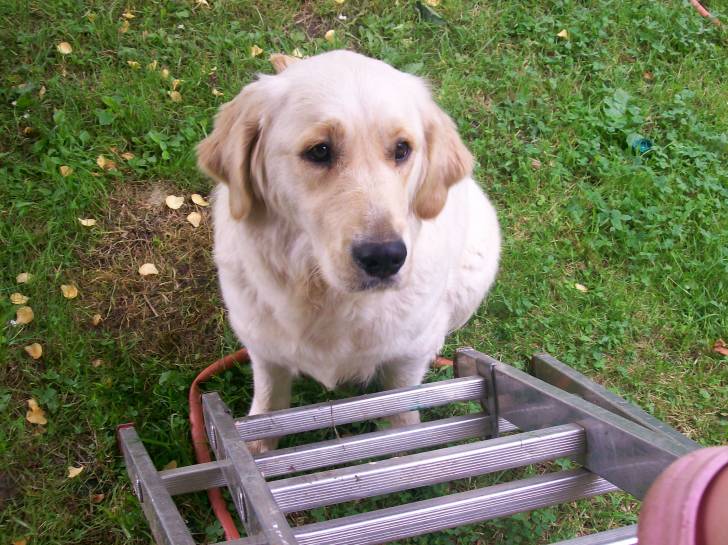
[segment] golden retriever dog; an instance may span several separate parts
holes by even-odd
[[[343,381],[367,381],[377,376],[383,389],[418,385],[449,332],[463,325],[480,304],[496,275],[500,249],[499,226],[494,208],[471,176],[473,158],[459,137],[453,122],[435,103],[424,81],[379,61],[349,51],[334,51],[303,60],[281,55],[271,57],[277,75],[261,75],[219,110],[212,133],[198,145],[198,167],[219,184],[214,193],[214,252],[222,292],[233,330],[250,352],[254,375],[254,394],[250,415],[289,407],[292,377],[304,373],[331,389]],[[415,410],[392,418],[394,425],[416,423],[420,416]],[[272,447],[274,440],[253,445],[257,451]]]

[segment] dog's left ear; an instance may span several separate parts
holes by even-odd
[[[270,56],[270,61],[277,75],[278,74],[285,70],[289,66],[294,63],[299,61],[300,59],[295,57],[283,54],[275,53]]]
[[[451,118],[431,100],[424,113],[426,148],[426,157],[423,178],[421,185],[415,197],[414,208],[416,215],[422,219],[431,219],[437,216],[442,210],[446,202],[448,189],[453,185],[472,173],[473,165],[473,157],[461,140],[456,127]]]

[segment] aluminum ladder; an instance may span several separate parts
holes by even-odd
[[[171,497],[226,486],[248,536],[225,544],[232,545],[365,545],[380,544],[620,490],[642,499],[654,479],[674,460],[700,445],[545,353],[533,355],[531,375],[470,348],[457,350],[454,379],[235,419],[217,393],[203,394],[204,424],[217,461],[157,472],[133,426],[119,428],[118,437],[132,486],[159,545],[192,545],[196,543]],[[565,470],[320,522],[291,527],[285,514],[568,457],[582,464],[580,469]],[[244,442],[310,431],[463,401],[480,401],[482,412],[271,451],[253,457]],[[636,524],[562,542],[558,545],[636,545]],[[476,439],[481,440],[405,455],[401,453]],[[374,462],[360,461],[389,455],[393,457]]]

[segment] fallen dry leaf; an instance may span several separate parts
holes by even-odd
[[[47,424],[45,413],[34,398],[32,398],[26,401],[29,409],[26,413],[26,420],[33,424],[43,425]]]
[[[202,217],[200,213],[195,211],[193,211],[187,216],[186,220],[196,228],[199,227]]]
[[[12,542],[12,545],[27,545],[27,539],[23,538],[22,539],[16,540]]]
[[[135,158],[135,157],[134,153],[130,152],[125,152],[120,155],[122,159],[128,161]]]
[[[299,48],[295,48],[292,52],[292,56],[300,59],[303,58],[304,55],[303,54]]]
[[[439,6],[440,2],[440,0],[425,0],[425,2],[428,6],[435,7]]]
[[[127,63],[132,69],[139,69],[140,67],[140,63],[137,61],[132,60],[128,60]]]
[[[23,305],[27,303],[29,299],[29,297],[17,292],[10,294],[10,302],[15,305]]]
[[[176,460],[172,460],[163,466],[163,470],[165,470],[176,469],[178,466],[178,464]]]
[[[568,39],[569,37],[568,31],[565,28],[558,33],[557,32],[557,36],[563,39]]]
[[[63,55],[67,55],[71,53],[72,51],[72,46],[67,42],[60,42],[57,46],[57,51]]]
[[[191,194],[191,199],[193,203],[203,207],[205,207],[209,206],[209,202],[204,199],[201,195],[197,194]]]
[[[43,352],[42,347],[39,343],[32,343],[32,344],[24,347],[25,352],[33,359],[36,360],[41,357]]]
[[[72,285],[61,285],[60,288],[62,293],[65,298],[70,299],[76,298],[78,295],[78,290],[76,286],[71,284]]]
[[[251,57],[256,57],[263,53],[263,49],[256,45],[254,45],[250,47],[250,53]]]
[[[124,19],[122,23],[119,28],[119,33],[124,33],[128,32],[130,28],[130,25],[129,20]]]
[[[91,494],[89,498],[92,504],[97,504],[101,502],[105,499],[105,494],[103,493],[99,493],[97,494]]]
[[[532,158],[531,164],[532,168],[536,169],[540,169],[542,166],[542,162],[538,159],[534,158],[533,160]]]
[[[127,9],[122,15],[123,18],[129,20],[135,18],[135,16],[127,7]]]
[[[220,97],[224,95],[224,93],[220,91],[216,88],[213,88],[212,91],[213,96]]]
[[[184,201],[184,196],[168,195],[165,200],[166,206],[174,210],[179,209],[183,205]]]
[[[92,361],[91,363],[94,368],[99,368],[97,367],[103,366],[104,362],[101,358],[97,358],[93,360]]]
[[[645,71],[643,74],[643,79],[647,80],[645,81],[650,81],[654,79],[654,76],[652,72],[650,71]]]
[[[164,79],[168,79],[170,75],[170,73],[168,69],[167,68],[163,68],[160,73],[161,73],[161,75]]]
[[[18,284],[22,284],[27,283],[32,277],[31,273],[24,272],[20,273],[16,276],[16,281]]]
[[[146,70],[152,71],[156,70],[158,66],[158,62],[155,58],[155,60],[147,64],[146,68],[148,69]]]
[[[66,469],[68,470],[67,477],[70,479],[78,477],[82,472],[83,472],[84,468],[83,466],[76,467],[72,466],[70,466]]]
[[[336,33],[335,30],[331,29],[326,32],[324,38],[329,42],[334,42]]]
[[[144,276],[151,275],[155,275],[159,273],[155,265],[151,263],[145,263],[140,266],[138,271],[140,275]]]
[[[181,93],[177,91],[172,91],[168,93],[170,98],[173,102],[180,103],[183,99]]]
[[[64,177],[66,177],[70,176],[73,172],[73,168],[69,166],[63,165],[59,167],[60,174]]]
[[[723,339],[719,339],[717,340],[716,340],[713,347],[713,351],[722,355],[727,356],[728,356],[728,346]]]
[[[210,8],[210,6],[207,0],[196,0],[196,5],[197,7],[201,7]]]
[[[108,170],[107,171],[116,169],[117,165],[113,160],[106,159],[104,155],[99,155],[96,160],[97,165],[104,170]]]
[[[28,306],[20,306],[16,311],[16,320],[15,320],[17,324],[28,324],[32,322],[34,318],[34,314],[32,308]]]
[[[79,222],[82,226],[89,227],[96,225],[96,220],[92,218],[77,218]]]
[[[47,90],[45,86],[42,85],[39,90],[38,95],[41,100],[45,95]]]
[[[574,286],[578,291],[583,292],[587,292],[588,290],[589,289],[585,286],[579,283],[575,283]]]
[[[334,3],[340,4],[344,4],[346,0],[333,0],[336,2]]]
[[[102,321],[103,320],[101,315],[99,314],[94,314],[91,319],[91,322],[93,326],[98,326]]]
[[[172,89],[173,91],[178,89],[182,81],[183,80],[177,79],[173,79],[171,85],[172,85]]]

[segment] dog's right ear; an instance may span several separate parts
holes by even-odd
[[[269,59],[277,75],[278,74],[285,70],[289,66],[294,63],[299,61],[300,59],[289,55],[281,54],[276,53],[271,55]]]
[[[230,214],[237,220],[244,219],[251,211],[255,197],[253,187],[255,174],[263,169],[256,168],[256,163],[261,160],[257,151],[265,98],[259,81],[248,85],[236,98],[222,106],[216,117],[213,132],[197,146],[197,162],[199,169],[217,182],[227,184],[229,188]]]

